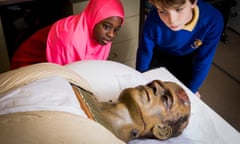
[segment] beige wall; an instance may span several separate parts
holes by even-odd
[[[139,24],[139,14],[140,4],[140,0],[122,0],[123,6],[124,4],[125,16],[125,22],[122,28],[119,33],[118,37],[114,40],[110,54],[109,59],[123,63],[132,67],[135,67],[136,52],[137,46],[138,48]]]

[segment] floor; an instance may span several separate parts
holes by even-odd
[[[207,78],[200,89],[201,99],[206,103],[227,121],[235,128],[240,132],[240,60],[239,55],[240,57],[240,34],[233,30],[229,29],[227,30],[228,40],[229,40],[227,44],[220,42],[217,51],[211,68]]]

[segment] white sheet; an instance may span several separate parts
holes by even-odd
[[[152,70],[144,73],[143,75],[150,81],[157,78],[167,81],[172,81],[176,82],[184,87],[184,88],[188,94],[191,102],[191,116],[190,121],[188,127],[184,130],[183,134],[178,137],[169,139],[170,140],[162,141],[162,142],[155,140],[146,140],[142,141],[136,140],[129,143],[132,144],[146,144],[144,143],[151,144],[194,144],[238,144],[240,141],[240,133],[229,124],[221,117],[196,96],[178,80],[169,72],[164,68],[157,68],[159,69]]]
[[[100,100],[107,100],[111,99],[111,96],[117,97],[122,89],[140,84],[144,84],[149,82],[154,79],[159,79],[165,81],[171,81],[175,82],[179,84],[185,89],[188,94],[190,98],[191,104],[191,116],[189,126],[184,130],[183,134],[178,137],[163,141],[149,139],[143,140],[135,140],[128,143],[131,144],[239,144],[240,140],[240,133],[229,124],[223,119],[215,112],[196,96],[186,87],[170,73],[164,68],[160,68],[149,71],[142,74],[127,66],[122,64],[110,61],[97,61],[94,60],[90,61],[84,61],[71,64],[66,67],[71,69],[86,79],[94,90]]]
[[[70,69],[75,72],[81,76],[89,83],[90,87],[92,87],[93,91],[99,100],[102,101],[116,100],[118,96],[122,89],[126,87],[140,85],[138,84],[143,84],[147,82],[143,76],[142,75],[142,74],[127,66],[122,64],[111,61],[97,60],[90,60],[86,61],[81,61],[66,65],[66,67]]]

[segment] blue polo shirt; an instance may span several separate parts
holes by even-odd
[[[224,24],[222,15],[218,10],[208,3],[198,0],[197,6],[194,10],[194,17],[190,24],[184,27],[184,29],[177,31],[173,31],[167,27],[159,17],[157,9],[153,7],[150,12],[145,21],[142,36],[140,40],[139,47],[137,51],[136,69],[141,72],[148,70],[152,57],[153,53],[153,49],[156,48],[164,52],[169,53],[173,55],[179,56],[183,56],[191,53],[195,51],[196,53],[194,60],[192,71],[193,77],[188,87],[194,92],[198,90],[200,86],[205,79],[207,75],[211,65],[218,44],[222,33]]]

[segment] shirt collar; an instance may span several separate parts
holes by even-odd
[[[193,7],[193,20],[192,18],[191,22],[184,26],[183,30],[192,31],[196,25],[199,18],[199,9],[197,5],[194,9]]]

